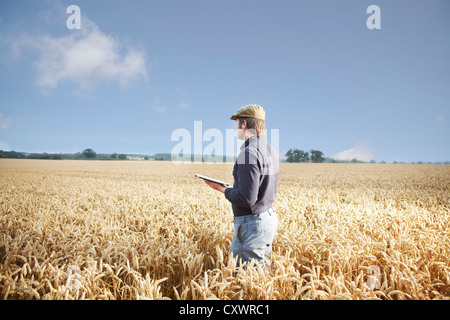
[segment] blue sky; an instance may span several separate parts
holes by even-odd
[[[97,0],[83,1],[0,1],[0,149],[33,152],[75,152],[90,147],[98,153],[124,153],[151,154],[170,151],[178,143],[170,140],[173,131],[182,127],[194,133],[194,121],[202,121],[203,131],[213,127],[224,132],[236,126],[229,116],[243,105],[255,103],[265,107],[267,128],[279,130],[279,148],[281,153],[291,148],[320,150],[328,157],[383,161],[445,161],[450,159],[450,1],[421,0],[271,1],[218,1],[214,0],[154,1]],[[66,22],[71,15],[65,11],[70,4],[79,6],[81,13],[81,29],[69,29]],[[381,29],[368,30],[366,22],[371,15],[365,11],[372,4],[379,5]]]

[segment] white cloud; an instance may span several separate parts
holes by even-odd
[[[436,122],[441,124],[445,123],[445,117],[442,115],[438,115],[436,118]]]
[[[153,103],[151,105],[151,109],[156,113],[160,114],[165,113],[166,109],[166,107],[160,104],[159,100],[157,99],[155,99]]]
[[[188,93],[187,89],[178,87],[176,87],[175,90],[178,94],[182,96],[182,101],[179,105],[178,103],[178,109],[186,109],[190,107],[191,105],[191,103],[189,103]]]
[[[17,40],[12,41],[11,47],[12,51],[16,56],[24,50],[33,50],[37,55],[37,60],[33,63],[37,70],[36,84],[44,90],[50,90],[55,88],[63,81],[68,81],[77,84],[80,88],[87,89],[100,82],[116,82],[124,86],[137,79],[142,78],[147,79],[147,67],[144,53],[136,48],[125,46],[117,39],[101,31],[95,23],[83,16],[83,27],[79,30],[73,30],[67,36],[53,37],[48,35],[38,36],[21,35]]]
[[[7,130],[9,127],[11,122],[11,118],[10,117],[6,117],[6,119],[3,114],[0,114],[0,128],[4,130]]]
[[[373,149],[369,147],[369,142],[359,142],[356,146],[352,148],[338,153],[331,157],[337,160],[351,160],[356,159],[362,161],[370,161],[374,159],[374,151]]]
[[[0,142],[0,150],[7,151],[11,151],[11,148],[8,143],[1,141]]]
[[[187,109],[190,105],[190,104],[186,102],[183,102],[179,104],[178,107],[180,109]]]

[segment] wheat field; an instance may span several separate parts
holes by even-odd
[[[232,164],[178,164],[155,161],[66,161],[1,159],[0,164],[0,299],[323,299],[450,299],[450,165],[332,164],[281,164],[277,199],[274,205],[279,217],[278,235],[274,243],[270,275],[256,268],[238,269],[229,252],[233,230],[233,218],[230,204],[221,193],[215,192],[193,174],[201,173],[232,183]]]

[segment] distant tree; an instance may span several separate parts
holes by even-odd
[[[3,151],[2,153],[2,157],[7,158],[23,158],[26,156],[23,153],[12,150],[13,151]]]
[[[155,160],[165,161],[169,160],[169,162],[172,158],[172,154],[170,153],[158,153],[153,156]]]
[[[311,156],[311,162],[316,163],[320,163],[324,162],[325,158],[323,156],[323,152],[316,150],[310,150]]]
[[[118,155],[117,153],[113,153],[112,155],[111,153],[111,159],[117,159]]]
[[[307,162],[310,160],[309,153],[302,150],[296,149],[290,149],[286,152],[285,157],[286,155],[286,161],[291,162]]]
[[[291,163],[294,162],[294,156],[293,151],[294,150],[290,149],[285,153],[286,161]]]
[[[92,159],[96,158],[97,155],[95,151],[89,148],[88,148],[84,150],[83,149],[82,154],[83,158],[88,159]]]
[[[124,160],[127,159],[127,155],[125,154],[119,154],[118,157],[120,160]]]
[[[298,157],[299,161],[297,162],[308,162],[310,159],[309,152],[301,151],[303,150],[298,150]]]

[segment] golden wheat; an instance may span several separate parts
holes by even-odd
[[[201,173],[231,182],[232,164],[180,164],[152,161],[131,162],[20,160],[1,159],[0,164],[0,299],[447,299],[450,294],[450,167],[442,165],[322,164],[281,164],[279,189],[275,205],[279,218],[278,236],[275,242],[270,275],[252,267],[235,273],[235,262],[229,255],[233,228],[231,205],[224,197],[193,177],[194,173]]]

